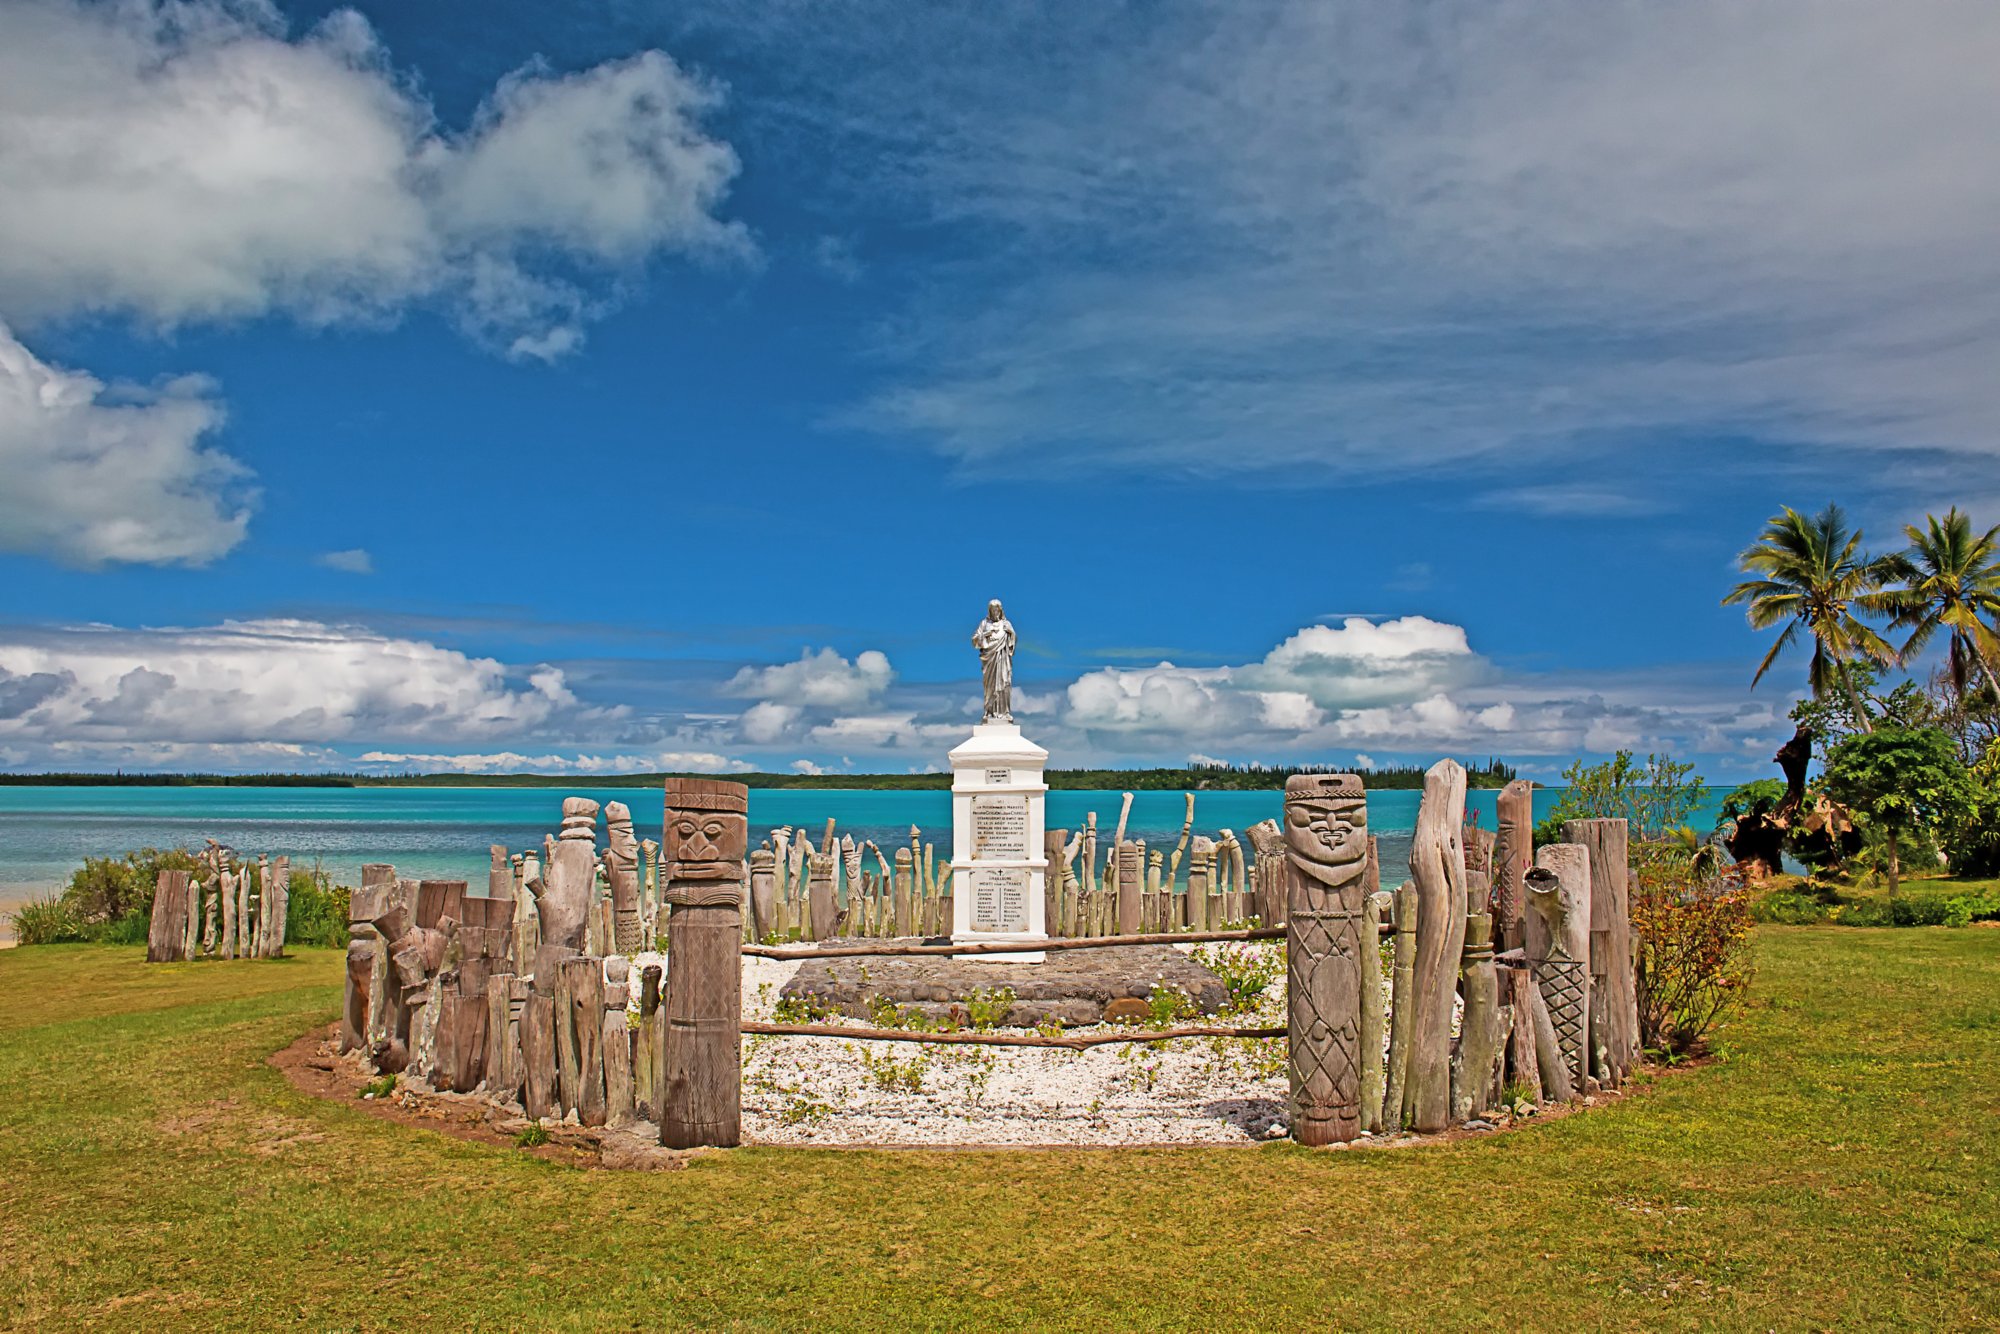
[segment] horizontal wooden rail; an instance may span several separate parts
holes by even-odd
[[[929,1032],[822,1024],[783,1024],[745,1020],[741,1025],[744,1034],[841,1038],[859,1040],[1082,1050],[1108,1044],[1146,1042],[1195,1037],[1271,1039],[1287,1037],[1286,1027],[1245,1028],[1220,1026],[1194,1026],[1163,1030],[1056,1036],[967,1032]]]
[[[1284,939],[1287,929],[1282,927],[1208,932],[1173,932],[1081,938],[1053,938],[1029,943],[995,942],[933,944],[869,944],[813,945],[804,947],[743,944],[741,951],[744,955],[784,960],[880,956],[934,956],[1021,953],[1125,946]]]

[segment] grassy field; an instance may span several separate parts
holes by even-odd
[[[388,1123],[294,1091],[264,1058],[336,1012],[340,961],[329,951],[284,961],[143,966],[140,950],[85,946],[14,949],[0,960],[0,1324],[45,1329],[997,1328],[1066,1329],[1994,1327],[2000,1306],[2000,929],[1761,928],[1757,991],[1712,1065],[1672,1073],[1624,1104],[1490,1139],[1401,1151],[1312,1152],[1285,1145],[1223,1150],[979,1153],[735,1151],[669,1174],[583,1171]]]

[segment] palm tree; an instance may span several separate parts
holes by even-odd
[[[1911,631],[1900,652],[1905,659],[1920,651],[1940,629],[1949,631],[1947,663],[1954,689],[1963,702],[1975,663],[1992,689],[2000,693],[1992,658],[2000,653],[2000,639],[1987,622],[2000,619],[2000,525],[1976,537],[1969,517],[1953,507],[1942,520],[1927,514],[1927,527],[1904,526],[1910,549],[1886,560],[1901,588],[1892,589],[1893,627]]]
[[[1837,685],[1845,691],[1860,728],[1872,732],[1872,723],[1847,667],[1854,658],[1885,668],[1898,660],[1890,645],[1857,618],[1855,612],[1893,613],[1895,596],[1883,589],[1894,573],[1888,562],[1860,553],[1861,531],[1850,529],[1839,505],[1830,505],[1810,520],[1788,507],[1770,520],[1759,541],[1739,554],[1740,569],[1757,577],[1737,585],[1723,600],[1724,605],[1746,602],[1749,624],[1758,631],[1789,621],[1753,676],[1753,688],[1802,629],[1814,640],[1808,681],[1815,696],[1823,698]]]

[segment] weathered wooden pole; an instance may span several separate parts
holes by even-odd
[[[161,871],[156,880],[149,926],[147,962],[177,961],[184,958],[189,877],[186,871]]]
[[[650,947],[652,942],[645,940],[640,908],[639,865],[639,848],[628,807],[621,802],[608,802],[605,807],[607,842],[607,870],[614,924],[613,931],[615,952],[628,956]]]
[[[1533,863],[1533,784],[1517,778],[1506,785],[1498,795],[1496,829],[1492,871],[1496,945],[1503,950],[1518,949],[1523,943],[1523,915],[1525,911],[1524,875]]]
[[[1191,846],[1186,901],[1186,915],[1189,928],[1194,931],[1209,931],[1209,905],[1214,853],[1214,843],[1205,836],[1194,836]]]
[[[1533,1013],[1530,997],[1539,1002],[1539,994],[1529,969],[1515,967],[1504,970],[1505,984],[1509,998],[1508,1065],[1516,1082],[1528,1090],[1539,1092],[1542,1083],[1537,1056]]]
[[[1385,1020],[1380,943],[1380,925],[1393,900],[1388,894],[1370,892],[1364,897],[1359,946],[1361,973],[1359,1004],[1360,1117],[1362,1131],[1379,1134],[1383,1127],[1382,1115],[1386,1077],[1384,1044]],[[1370,836],[1371,850],[1376,841]]]
[[[1360,1048],[1363,952],[1377,949],[1375,939],[1361,940],[1368,853],[1366,801],[1361,778],[1354,775],[1296,775],[1286,782],[1284,806],[1285,861],[1271,868],[1289,881],[1286,913],[1288,970],[1287,1019],[1293,1138],[1303,1145],[1316,1146],[1355,1139],[1362,1129]]]
[[[1412,883],[1405,880],[1394,896],[1394,918],[1395,928],[1392,971],[1392,1002],[1382,1125],[1387,1132],[1398,1133],[1407,1125],[1406,1113],[1409,1055],[1415,1008],[1415,963],[1418,913],[1417,891]]]
[[[1138,843],[1122,840],[1115,844],[1116,926],[1118,934],[1136,934],[1141,930],[1143,883],[1143,851]]]
[[[570,797],[563,799],[561,832],[550,853],[537,903],[541,946],[556,946],[580,952],[585,949],[593,906],[597,856],[594,841],[598,803],[586,798]]]
[[[1255,824],[1245,831],[1254,848],[1256,896],[1251,910],[1265,926],[1282,926],[1287,907],[1289,876],[1285,869],[1286,844],[1285,835],[1276,820],[1265,820]]]
[[[1452,1118],[1459,1121],[1483,1115],[1491,1103],[1495,1066],[1503,1054],[1502,1033],[1499,1024],[1499,985],[1492,943],[1492,917],[1489,911],[1489,879],[1486,873],[1467,871],[1468,904],[1460,966],[1460,988],[1463,999],[1459,1039],[1452,1065]]]
[[[779,928],[777,922],[776,861],[774,853],[767,846],[750,851],[750,906],[751,930],[754,938],[761,941],[775,938]]]
[[[837,936],[838,912],[834,884],[835,858],[832,854],[812,853],[807,857],[810,939],[827,940]]]
[[[1593,1071],[1613,1088],[1623,1081],[1640,1056],[1640,1037],[1636,1001],[1636,975],[1629,902],[1630,863],[1628,823],[1623,819],[1590,819],[1565,822],[1564,841],[1582,846],[1588,851],[1590,883],[1590,972],[1592,992],[1587,1050],[1591,1053]]]
[[[630,979],[629,961],[620,955],[604,960],[603,1007],[601,1017],[601,1045],[605,1094],[606,1124],[616,1127],[631,1123],[636,1117],[633,1053],[627,1015]]]
[[[1588,972],[1591,900],[1589,852],[1584,846],[1566,843],[1546,845],[1536,852],[1536,866],[1523,878],[1529,901],[1525,951],[1573,1086],[1581,1088],[1588,1072],[1587,1053],[1590,978]]]
[[[1456,761],[1446,758],[1427,771],[1411,854],[1411,870],[1418,894],[1417,950],[1414,965],[1415,997],[1406,1100],[1407,1117],[1419,1133],[1431,1133],[1444,1129],[1449,1120],[1451,1025],[1465,929],[1466,890],[1462,843],[1466,773]]]
[[[253,868],[251,863],[245,861],[235,877],[237,935],[236,944],[236,958],[257,958],[256,920],[253,914],[251,887]]]
[[[643,1119],[657,1121],[659,1117],[660,1017],[662,968],[657,964],[647,964],[640,971],[640,999],[634,1048],[634,1098],[637,1114]]]
[[[742,863],[747,843],[747,789],[742,784],[706,779],[667,779],[665,787],[665,829],[663,845],[668,865],[669,947],[660,1140],[666,1147],[733,1146],[740,1142],[741,1008],[740,919],[743,894]]]

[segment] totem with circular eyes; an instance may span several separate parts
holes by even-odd
[[[1288,1020],[1294,1137],[1309,1145],[1351,1140],[1360,1132],[1360,1088],[1361,922],[1366,884],[1368,845],[1366,802],[1361,778],[1354,775],[1298,775],[1287,781],[1283,822],[1289,870],[1288,917]]]

